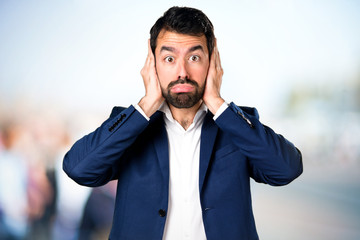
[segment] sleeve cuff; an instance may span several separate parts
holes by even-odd
[[[146,115],[142,109],[138,104],[135,104],[134,106],[137,111],[140,112],[143,117],[148,121],[150,120],[150,118],[146,116]]]
[[[214,122],[228,107],[229,106],[227,102],[224,102],[217,111],[213,118]]]

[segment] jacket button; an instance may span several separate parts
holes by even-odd
[[[160,216],[161,217],[165,217],[166,215],[166,211],[162,209],[161,208],[158,212]]]

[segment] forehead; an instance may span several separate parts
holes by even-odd
[[[158,52],[164,46],[171,47],[175,49],[180,51],[183,50],[187,50],[192,47],[200,45],[207,54],[208,52],[207,45],[207,41],[205,35],[197,36],[195,36],[184,34],[163,30],[159,33],[157,40],[157,43],[155,52]]]

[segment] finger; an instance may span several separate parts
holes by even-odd
[[[219,66],[220,66],[219,57],[218,51],[216,45],[213,50],[213,55],[211,61],[212,59],[213,64],[213,68],[216,70],[218,70]]]
[[[215,69],[216,65],[215,54],[216,56],[216,45],[215,45],[212,52],[210,59],[210,65],[209,70],[214,69]]]
[[[216,70],[219,66],[219,56],[217,46],[216,46],[214,50],[215,54],[214,58]]]
[[[150,38],[149,40],[148,38],[148,56],[152,55],[151,54],[150,55],[151,51]]]
[[[214,50],[214,58],[216,66],[217,64],[217,60],[218,56],[216,55],[218,55],[217,44],[217,40],[215,37]]]
[[[222,70],[221,60],[220,55],[218,49],[217,50],[217,60],[216,58],[217,62],[217,68],[220,70]]]
[[[151,56],[150,52],[151,50],[150,43],[150,39],[148,39],[148,51],[144,66],[144,67],[149,66],[150,60],[150,56]]]
[[[154,59],[154,53],[153,53],[151,48],[150,39],[148,41],[148,56],[152,59]]]
[[[216,46],[216,52],[217,58],[217,62],[221,67],[221,63],[220,54],[218,48],[218,46]]]
[[[222,71],[222,68],[220,55],[217,45],[216,47],[216,59],[215,57],[216,61],[215,59],[216,63],[216,68],[218,71]]]

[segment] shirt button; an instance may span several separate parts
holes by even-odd
[[[161,217],[165,217],[166,215],[166,211],[162,209],[161,208],[158,212],[160,216]]]

